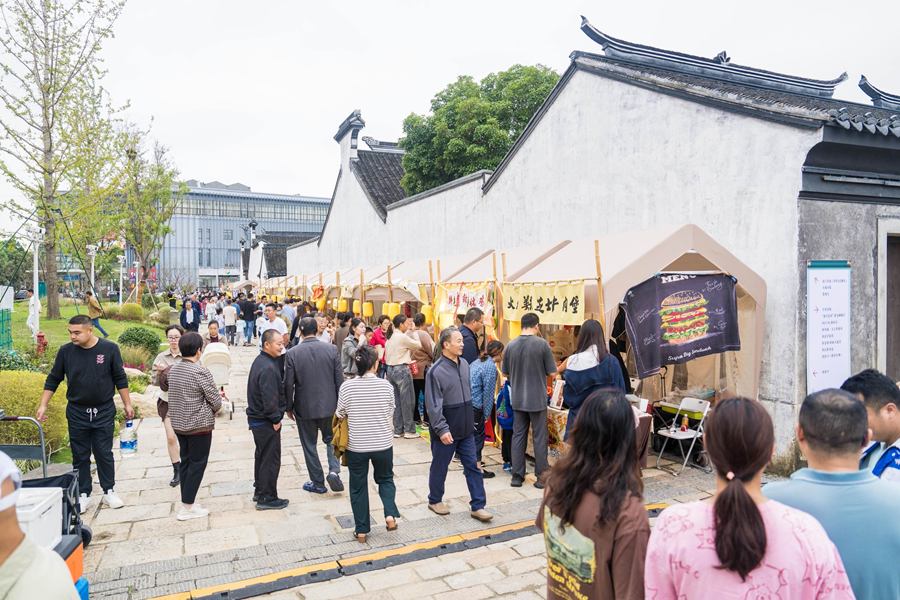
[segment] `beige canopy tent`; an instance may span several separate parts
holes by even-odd
[[[452,275],[443,277],[442,283],[470,283],[497,280],[502,280],[505,272],[507,280],[512,280],[519,275],[533,268],[549,258],[569,243],[568,241],[558,242],[500,250],[492,250],[482,257],[465,268]]]
[[[694,272],[725,271],[739,280],[736,289],[742,347],[741,351],[725,353],[730,366],[726,371],[730,387],[738,394],[755,397],[758,392],[767,290],[765,281],[751,269],[696,225],[687,225],[619,233],[573,240],[532,268],[507,279],[512,282],[530,282],[585,281],[585,312],[599,315],[601,307],[597,286],[597,256],[595,248],[599,247],[599,260],[602,270],[603,309],[606,323],[613,323],[618,311],[618,305],[629,289],[659,272]],[[689,382],[691,370],[709,369],[715,356],[689,362]]]

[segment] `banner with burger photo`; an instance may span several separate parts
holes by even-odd
[[[741,349],[735,290],[736,279],[725,273],[696,275],[692,274],[664,273],[654,276],[629,290],[621,304],[625,311],[626,329],[633,348],[639,377],[643,378],[658,374],[661,365],[679,364],[704,356]]]

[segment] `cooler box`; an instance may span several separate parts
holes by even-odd
[[[63,527],[62,488],[53,488],[24,488],[20,489],[16,505],[17,518],[21,529],[28,535],[40,546],[53,550],[61,540]]]

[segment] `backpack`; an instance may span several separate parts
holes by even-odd
[[[502,429],[511,430],[513,427],[514,416],[510,401],[510,385],[508,380],[503,386],[497,397],[496,406],[496,414],[498,423]]]

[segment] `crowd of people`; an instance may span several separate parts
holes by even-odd
[[[389,532],[399,528],[393,473],[393,440],[418,437],[417,424],[428,428],[432,458],[428,481],[428,508],[438,516],[450,513],[443,500],[448,469],[453,460],[460,462],[469,492],[471,517],[491,521],[483,479],[493,477],[481,460],[487,432],[501,442],[504,465],[513,488],[525,484],[529,431],[533,440],[534,486],[545,491],[535,524],[543,531],[548,553],[547,599],[596,598],[900,598],[900,572],[893,563],[900,550],[900,516],[893,505],[900,491],[900,445],[900,386],[873,368],[850,377],[841,387],[809,394],[800,407],[795,439],[808,465],[786,480],[763,485],[763,475],[776,449],[772,418],[759,402],[744,398],[719,399],[706,420],[703,445],[716,475],[716,494],[705,500],[674,505],[661,512],[653,529],[643,505],[643,485],[636,442],[637,411],[625,396],[627,371],[607,345],[602,325],[588,320],[580,329],[574,354],[558,366],[539,329],[539,316],[530,312],[521,319],[521,334],[506,345],[484,337],[481,310],[472,309],[434,338],[423,314],[378,317],[374,331],[351,313],[337,313],[333,319],[291,299],[279,304],[249,295],[236,299],[207,298],[198,310],[199,297],[184,299],[180,324],[166,328],[167,347],[154,361],[151,380],[164,391],[158,403],[173,466],[172,486],[181,486],[180,521],[209,514],[195,499],[206,469],[221,396],[210,372],[198,363],[209,343],[259,345],[247,382],[247,421],[256,445],[253,499],[258,510],[279,510],[289,503],[278,495],[283,418],[295,421],[310,479],[302,488],[313,495],[344,491],[341,468],[346,465],[355,536],[363,543],[370,532],[368,474],[371,465]],[[45,421],[50,399],[62,380],[67,379],[67,415],[74,467],[78,470],[82,512],[91,504],[90,455],[95,455],[103,503],[114,509],[124,504],[116,494],[112,442],[115,392],[120,393],[127,417],[133,416],[119,347],[96,336],[89,315],[78,315],[69,321],[70,344],[61,347],[47,380],[36,418]],[[564,377],[563,397],[569,413],[565,454],[551,469],[547,458],[547,379]],[[244,320],[243,341],[236,340],[236,323]],[[196,327],[206,319],[210,325],[202,336]],[[318,450],[323,447],[328,461],[323,466]]]

